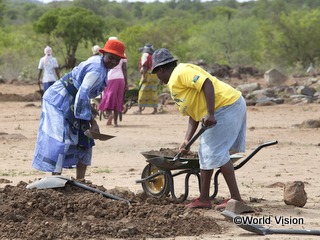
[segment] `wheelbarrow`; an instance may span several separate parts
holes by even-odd
[[[199,190],[200,192],[200,167],[198,158],[187,158],[181,157],[177,163],[173,164],[163,164],[161,161],[158,165],[156,161],[149,161],[151,160],[160,157],[169,163],[172,163],[174,157],[170,156],[162,156],[155,154],[151,154],[151,152],[143,152],[141,153],[147,160],[145,161],[149,162],[144,168],[141,175],[141,179],[137,180],[136,179],[136,183],[141,183],[144,192],[149,196],[157,197],[159,198],[165,196],[171,195],[172,200],[177,203],[181,203],[187,199],[189,192],[189,179],[191,175],[195,175],[197,177]],[[264,143],[259,146],[245,158],[241,162],[237,163],[243,156],[236,154],[230,156],[230,159],[233,163],[235,170],[239,169],[245,165],[253,156],[263,148],[273,145],[277,144],[277,141],[273,141]],[[174,177],[178,176],[185,174],[185,181],[184,179],[185,186],[184,193],[180,198],[176,197],[174,186]],[[218,177],[222,171],[219,169],[215,172],[213,181],[214,189],[213,194],[209,197],[213,199],[217,196],[218,190]]]
[[[139,89],[140,91],[141,86],[138,87],[140,88],[134,89],[130,89],[125,92],[124,100],[124,104],[122,113],[124,114],[133,106],[137,105],[138,101]]]

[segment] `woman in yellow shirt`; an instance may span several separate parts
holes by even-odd
[[[211,208],[212,206],[209,195],[211,178],[213,173],[213,169],[220,168],[230,191],[231,199],[237,200],[243,202],[239,191],[234,172],[233,164],[230,160],[230,152],[244,152],[246,143],[246,103],[240,92],[229,85],[219,80],[201,68],[195,65],[182,63],[177,64],[178,60],[174,58],[168,49],[162,48],[155,51],[152,58],[153,62],[152,70],[163,84],[167,84],[173,99],[182,115],[189,116],[188,126],[184,140],[179,148],[182,153],[189,151],[184,147],[194,134],[200,122],[209,128],[201,135],[199,150],[199,158],[201,178],[201,182],[200,197],[194,200],[186,206],[192,208]],[[220,205],[216,205],[216,209],[222,209],[226,207],[227,201]]]

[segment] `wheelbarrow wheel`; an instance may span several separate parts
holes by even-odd
[[[166,175],[164,171],[159,175],[154,177],[147,181],[142,182],[142,187],[145,193],[150,196],[157,197],[167,196],[169,194],[170,190],[169,180],[167,174]],[[148,164],[143,170],[141,177],[146,178],[150,176],[158,173],[161,172],[156,166],[152,164]]]

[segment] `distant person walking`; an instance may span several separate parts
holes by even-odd
[[[40,59],[38,67],[39,71],[38,78],[38,83],[41,89],[41,82],[42,84],[42,89],[44,93],[57,79],[60,79],[60,74],[58,62],[56,58],[52,56],[52,48],[48,46],[44,49],[44,54],[46,55],[41,58]],[[41,78],[42,75],[42,80]]]
[[[92,56],[99,56],[100,54],[99,49],[100,49],[99,45],[94,45],[96,46],[93,46],[91,50],[92,50]]]
[[[151,73],[152,63],[152,55],[154,52],[154,47],[150,44],[146,44],[142,49],[141,47],[142,55],[140,61],[139,66],[141,77],[139,87],[139,91],[138,100],[139,110],[134,112],[134,114],[141,114],[145,107],[151,107],[155,110],[151,113],[156,115],[158,106],[158,94],[157,90],[159,83],[159,81],[156,75]]]

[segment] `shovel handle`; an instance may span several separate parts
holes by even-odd
[[[106,192],[104,192],[98,189],[93,188],[79,182],[71,180],[68,180],[69,183],[73,185],[84,189],[89,191],[103,195],[104,197],[116,200],[119,200],[127,202],[129,205],[133,202],[111,194]]]
[[[198,138],[208,127],[206,127],[206,126],[202,124],[202,126],[200,130],[191,138],[185,146],[185,149],[187,149],[191,147],[191,146]],[[181,153],[180,151],[178,154],[176,154],[172,161],[176,161],[176,160],[180,159]]]

